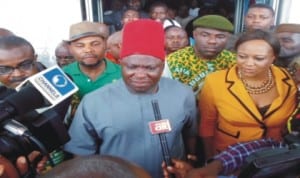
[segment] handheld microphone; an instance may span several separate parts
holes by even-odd
[[[12,94],[6,92],[6,88],[0,88],[1,96],[6,96],[0,102],[0,154],[4,156],[13,162],[21,155],[27,155],[34,150],[40,151],[42,155],[48,156],[50,162],[53,166],[53,160],[50,158],[48,153],[58,148],[70,139],[66,128],[62,121],[62,116],[56,112],[56,108],[52,108],[69,97],[78,90],[77,86],[69,79],[59,67],[54,66],[28,78],[17,87],[17,92],[13,91]]]
[[[19,90],[25,85],[30,85],[34,86],[52,107],[56,105],[62,101],[66,99],[73,94],[78,91],[78,88],[72,81],[61,69],[61,68],[56,65],[40,72],[35,75],[30,77],[20,84],[16,89]]]
[[[16,89],[18,92],[11,94],[3,99],[2,103],[0,103],[0,123],[5,120],[16,115],[21,115],[25,114],[30,111],[48,106],[47,109],[51,108],[67,98],[76,92],[78,88],[67,76],[58,66],[54,66],[30,77],[20,84]]]
[[[16,115],[21,115],[25,114],[30,111],[35,109],[40,108],[45,106],[45,102],[44,98],[40,93],[40,92],[33,87],[31,86],[25,86],[20,92],[16,92],[10,95],[4,99],[0,105],[0,123],[6,119],[12,117]]]
[[[171,157],[170,155],[168,146],[166,137],[164,133],[160,133],[159,136],[159,138],[162,150],[163,156],[163,158],[167,166],[172,166]],[[157,100],[153,100],[152,103],[152,105],[155,117],[155,120],[158,121],[162,119],[159,107],[158,102]],[[171,174],[171,178],[175,178],[175,175],[173,174]]]
[[[10,95],[16,92],[15,89],[12,89],[0,84],[0,100],[1,100]]]

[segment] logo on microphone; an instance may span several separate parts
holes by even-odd
[[[162,119],[164,120],[153,121],[149,122],[149,128],[151,133],[154,134],[158,134],[170,132],[172,130],[171,127],[170,123],[168,119]]]
[[[52,79],[52,83],[56,86],[60,88],[65,87],[68,83],[68,82],[64,76],[60,75],[55,75]]]
[[[77,91],[78,91],[78,88],[67,76],[58,66],[54,66],[44,70],[33,76],[28,79],[31,84],[35,86],[38,90],[53,106],[57,104],[67,98],[73,94]]]
[[[43,75],[48,82],[50,82],[55,89],[62,95],[64,95],[75,88],[73,84],[69,81],[68,80],[58,68],[54,68],[54,69],[47,72]]]

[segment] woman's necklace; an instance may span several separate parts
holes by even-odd
[[[254,86],[249,84],[248,81],[242,78],[242,75],[240,70],[238,70],[238,73],[239,77],[242,81],[245,87],[249,94],[262,94],[267,92],[271,89],[272,89],[274,85],[274,82],[271,71],[269,68],[268,74],[268,78],[264,81],[263,81],[261,85],[258,85]]]

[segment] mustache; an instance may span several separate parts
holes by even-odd
[[[26,77],[13,77],[15,78],[11,78],[10,81],[12,83],[18,83],[22,82],[26,79],[28,78]]]
[[[85,58],[98,58],[98,55],[92,54],[86,54],[81,57]]]

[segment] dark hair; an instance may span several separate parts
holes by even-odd
[[[124,18],[125,14],[129,11],[134,11],[138,13],[139,17],[141,16],[140,12],[139,11],[135,9],[130,7],[130,8],[127,9],[122,12],[122,20]]]
[[[21,37],[17,36],[5,36],[0,38],[0,49],[8,50],[11,49],[21,47],[29,47],[34,55],[35,53],[35,51],[31,43],[25,39]]]
[[[275,57],[278,57],[280,50],[280,45],[279,41],[275,35],[273,33],[265,31],[260,29],[257,29],[252,31],[246,32],[241,36],[239,38],[235,44],[235,49],[237,52],[238,47],[242,44],[249,41],[254,40],[262,40],[268,43],[271,47],[274,53]]]
[[[267,9],[271,11],[273,16],[275,15],[275,11],[274,10],[270,5],[266,4],[254,4],[250,6],[249,9],[254,8],[262,8]]]
[[[0,37],[9,36],[11,36],[15,34],[9,30],[4,28],[0,28]]]
[[[111,178],[120,178],[118,177],[127,178],[139,178],[142,171],[146,176],[147,174],[146,178],[151,178],[146,171],[140,167],[125,160],[121,158],[113,156],[105,155],[90,155],[88,156],[80,156],[62,163],[52,169],[45,174],[39,178],[60,178],[83,177],[88,177]]]
[[[62,48],[62,49],[65,48],[68,50],[69,50],[68,47],[68,42],[64,41],[62,41],[56,46],[55,50],[55,54],[59,52],[58,51]]]
[[[168,7],[166,3],[160,1],[156,1],[152,4],[151,5],[149,9],[149,12],[152,13],[154,8],[158,7],[162,7],[166,9],[167,11],[168,9]]]

